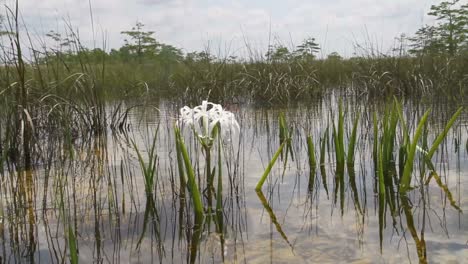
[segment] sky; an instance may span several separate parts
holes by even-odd
[[[324,56],[335,51],[344,56],[350,56],[361,50],[356,48],[356,43],[368,50],[372,47],[382,52],[388,52],[395,43],[395,38],[402,34],[411,35],[424,24],[434,24],[433,18],[426,15],[431,5],[442,1],[436,0],[293,0],[286,1],[250,0],[225,1],[219,0],[98,0],[19,0],[20,12],[28,31],[37,38],[43,38],[48,31],[64,32],[67,22],[77,31],[83,44],[91,48],[102,48],[106,42],[106,49],[117,48],[124,44],[121,31],[128,30],[138,21],[145,23],[145,29],[155,32],[154,36],[160,42],[175,46],[187,52],[209,49],[211,53],[222,56],[229,55],[241,57],[252,55],[264,54],[270,44],[281,44],[291,49],[300,44],[305,38],[314,37],[322,48],[319,56]],[[5,5],[12,6],[13,0],[0,0]]]

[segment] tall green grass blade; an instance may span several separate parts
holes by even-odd
[[[355,171],[353,165],[348,165],[348,167],[349,181],[352,193],[354,203],[355,207],[359,213],[359,214],[363,215],[363,211],[362,211],[359,199],[359,195],[355,179],[356,177]]]
[[[222,142],[221,137],[218,137],[218,165],[217,163],[218,169],[218,182],[216,196],[216,215],[217,221],[216,219],[217,232],[219,233],[221,245],[221,252],[222,260],[224,263],[224,246],[225,242],[224,235],[224,226],[223,211],[222,178],[222,155],[221,157]]]
[[[325,130],[323,138],[321,138],[320,155],[320,166],[324,166],[325,164],[326,153],[326,149],[328,138],[328,128],[329,130],[328,126],[326,130]]]
[[[327,178],[325,165],[326,149],[328,138],[328,126],[327,128],[322,139],[321,138],[320,157],[320,171],[322,179],[322,183],[327,195],[327,197],[329,197],[329,193],[327,183]]]
[[[400,122],[402,129],[402,134],[403,142],[400,147],[399,150],[399,158],[398,156],[399,164],[399,171],[400,179],[404,173],[404,169],[408,154],[409,143],[410,139],[408,130],[406,122],[404,118],[403,113],[402,107],[396,98],[394,98],[394,105],[397,111]]]
[[[185,190],[186,184],[186,179],[184,171],[184,167],[182,155],[181,153],[179,141],[177,140],[178,136],[175,137],[176,153],[177,163],[178,167],[180,184],[181,186],[181,190]]]
[[[223,200],[222,189],[223,191],[222,182],[222,155],[221,157],[222,151],[221,152],[222,146],[222,142],[220,137],[218,137],[218,165],[217,163],[218,169],[218,180],[216,196],[216,213],[218,220],[218,224],[220,227],[218,232],[222,234],[222,229],[223,223],[222,225],[223,217]]]
[[[279,138],[280,146],[286,140],[287,136],[287,127],[284,115],[285,114],[281,112],[278,119],[279,123]],[[281,151],[281,159],[283,159],[283,154]],[[286,158],[287,156],[287,150],[286,152]]]
[[[378,131],[378,127],[377,114],[374,110],[373,115],[373,157],[374,163],[375,179],[375,183],[379,182],[378,181],[378,148],[379,144]],[[376,188],[374,189],[375,193],[377,192]]]
[[[193,228],[192,235],[189,246],[190,256],[189,262],[192,264],[196,263],[197,257],[198,248],[199,246],[203,231],[203,217],[197,214],[196,215],[195,220]]]
[[[406,123],[403,116],[403,109],[401,105],[398,101],[396,97],[394,97],[394,105],[401,123],[403,129],[403,133],[404,135],[408,135],[408,132]]]
[[[340,99],[339,105],[338,118],[338,123],[336,127],[333,123],[333,134],[335,147],[336,167],[335,177],[334,196],[334,203],[337,203],[338,190],[340,194],[340,203],[341,215],[345,214],[344,213],[344,176],[345,160],[344,139],[344,118],[343,107]]]
[[[136,143],[133,139],[130,140],[136,152],[137,156],[144,178],[145,186],[145,190],[147,194],[153,193],[153,188],[156,171],[157,158],[156,149],[157,136],[159,128],[159,126],[154,136],[151,144],[148,150],[148,163],[146,163],[141,152],[138,147]]]
[[[290,155],[292,160],[294,160],[294,157],[292,145],[292,141],[290,140],[292,136],[292,132],[289,130],[284,113],[280,113],[279,118],[279,132],[280,144],[281,144],[285,141],[287,141],[285,158],[287,161],[288,155]],[[283,153],[281,153],[281,159],[283,159]],[[287,163],[285,160],[285,168]]]
[[[438,148],[441,143],[447,135],[449,133],[448,132],[462,112],[463,111],[463,107],[460,107],[451,118],[447,124],[444,129],[438,136],[434,141],[431,147],[426,155],[429,159],[431,159],[433,155]]]
[[[333,135],[334,139],[335,149],[337,168],[339,167],[344,169],[345,158],[344,143],[344,116],[341,99],[339,105],[338,120],[338,124],[335,128],[335,124],[333,124]]]
[[[261,178],[256,186],[255,190],[258,191],[260,191],[266,179],[275,163],[278,158],[282,152],[282,151],[284,147],[287,143],[287,141],[284,141],[280,146],[270,162],[267,167]]]
[[[409,148],[408,155],[405,164],[403,174],[401,177],[400,184],[400,192],[406,192],[409,187],[411,180],[412,173],[415,156],[416,149],[418,142],[419,139],[422,133],[423,129],[428,117],[430,110],[427,110],[423,116],[417,127],[415,134]]]
[[[68,239],[70,250],[70,263],[73,264],[77,264],[78,262],[78,253],[76,236],[75,235],[71,225],[69,225],[68,228]]]
[[[347,163],[350,164],[354,164],[355,150],[356,141],[357,137],[357,129],[359,121],[359,115],[357,115],[354,121],[352,132],[350,139],[348,150]]]
[[[313,190],[314,186],[315,179],[316,163],[315,153],[315,149],[312,138],[311,136],[308,136],[307,139],[308,152],[309,162],[310,171],[309,178],[309,190]]]
[[[196,219],[203,219],[203,208],[201,196],[196,182],[195,173],[193,168],[186,148],[182,137],[181,136],[179,128],[176,126],[174,127],[175,135],[179,145],[181,154],[184,161],[185,169],[187,174],[189,190],[191,194],[195,212],[196,216]]]

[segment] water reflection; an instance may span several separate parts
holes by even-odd
[[[346,261],[367,262],[432,262],[463,261],[467,250],[468,217],[460,212],[468,210],[467,153],[460,151],[460,145],[467,141],[466,116],[441,147],[429,169],[417,164],[415,189],[405,194],[399,193],[397,188],[402,170],[398,161],[384,165],[384,185],[380,188],[373,160],[372,117],[361,117],[355,164],[337,164],[327,126],[337,102],[331,100],[314,103],[312,107],[301,106],[284,110],[293,136],[289,162],[278,162],[266,182],[265,192],[255,192],[254,187],[280,143],[277,119],[281,109],[244,108],[235,113],[242,127],[241,134],[230,142],[222,142],[221,148],[213,147],[212,164],[213,187],[202,199],[206,207],[202,218],[196,216],[177,153],[172,129],[176,108],[162,104],[158,113],[135,108],[126,113],[127,124],[113,131],[72,140],[60,137],[46,139],[33,170],[25,170],[13,163],[6,165],[0,179],[0,263],[23,262],[63,263],[72,259],[74,240],[79,261],[83,263],[151,263],[155,262],[188,263],[225,262],[229,263],[334,262]],[[157,168],[152,194],[145,191],[145,181],[130,139],[143,149],[153,139],[155,127],[159,127],[155,164]],[[186,137],[194,169],[202,184],[206,173],[205,158],[196,142]],[[317,168],[310,169],[306,139],[310,135],[316,146]],[[404,115],[417,120],[423,110],[408,104]],[[427,131],[440,129],[440,122],[446,120],[435,113]],[[354,104],[345,102],[344,107],[351,113]],[[399,148],[388,152],[397,155]],[[199,187],[201,191],[208,187],[204,185]],[[351,120],[344,126],[351,127]]]

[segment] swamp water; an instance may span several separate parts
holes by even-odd
[[[343,173],[337,173],[332,126],[337,121],[338,105],[334,96],[323,100],[286,109],[244,107],[231,109],[240,125],[240,133],[222,141],[222,196],[213,197],[212,211],[208,211],[204,152],[189,130],[182,130],[202,196],[205,212],[203,222],[197,223],[189,190],[181,188],[173,126],[177,119],[178,108],[168,103],[161,103],[158,110],[151,108],[135,108],[129,112],[125,125],[104,134],[68,139],[42,139],[34,171],[23,171],[7,163],[0,179],[0,263],[62,263],[77,260],[81,263],[237,263],[393,263],[423,262],[440,263],[466,263],[468,256],[468,170],[467,140],[468,118],[465,112],[460,116],[432,159],[438,177],[430,177],[422,162],[424,150],[418,151],[413,170],[412,188],[404,195],[398,193],[398,146],[394,152],[396,167],[392,196],[388,195],[385,203],[379,203],[379,192],[373,154],[374,137],[373,126],[373,111],[383,112],[383,105],[344,102],[344,140],[347,146],[356,114],[359,118],[354,166],[347,166]],[[429,146],[456,110],[447,104],[419,105],[408,103],[402,109],[412,135],[426,108],[432,108],[426,131]],[[260,192],[255,192],[255,186],[280,145],[278,117],[283,112],[291,137],[291,147],[277,160]],[[151,194],[145,193],[145,183],[136,148],[147,165],[151,146],[156,135],[155,175]],[[318,167],[311,174],[306,138],[311,135]],[[217,192],[219,166],[218,147],[214,144],[212,158]],[[222,210],[215,210],[217,197],[222,197]],[[399,145],[402,136],[398,129],[395,146]],[[325,163],[320,162],[322,152]]]

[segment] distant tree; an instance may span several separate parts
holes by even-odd
[[[296,50],[294,52],[294,57],[297,58],[304,60],[311,60],[315,58],[315,54],[320,50],[319,44],[317,44],[315,38],[310,37],[306,39],[305,39],[301,45],[297,46]]]
[[[123,52],[128,51],[129,54],[136,55],[140,60],[144,55],[149,56],[155,55],[157,52],[157,50],[160,45],[153,36],[154,31],[143,31],[144,24],[138,21],[131,30],[127,31],[122,31],[121,34],[126,35],[125,43]]]
[[[451,1],[446,1],[442,2],[438,5],[432,5],[428,14],[428,15],[435,16],[439,22],[436,28],[438,34],[441,42],[449,55],[454,55],[458,51],[459,47],[463,45],[467,39],[468,31],[468,4],[458,6],[459,0],[455,0]]]
[[[280,44],[274,46],[270,46],[265,56],[268,58],[266,59],[272,62],[283,62],[287,61],[291,58],[291,54],[288,49],[288,48]]]
[[[411,42],[410,46],[409,53],[415,55],[419,55],[436,54],[444,51],[444,45],[438,35],[437,30],[434,26],[425,25],[425,26],[418,30],[413,37],[407,38]]]
[[[170,45],[164,44],[160,44],[160,48],[157,55],[157,58],[162,61],[169,62],[178,62],[182,60],[183,58],[183,54],[181,50],[174,47]]]
[[[199,52],[191,52],[186,54],[185,61],[189,63],[194,62],[202,62],[209,63],[216,59],[214,56],[209,53],[209,51],[203,51]]]
[[[75,44],[75,41],[67,37],[61,37],[63,36],[59,33],[52,30],[50,30],[46,35],[46,37],[50,38],[52,42],[54,42],[55,45],[49,50],[51,51],[57,55],[60,53],[66,52],[70,54],[72,53],[72,44]]]
[[[331,53],[327,56],[328,61],[329,60],[336,60],[334,61],[342,60],[342,57],[338,54],[340,53],[334,52],[333,52]]]

